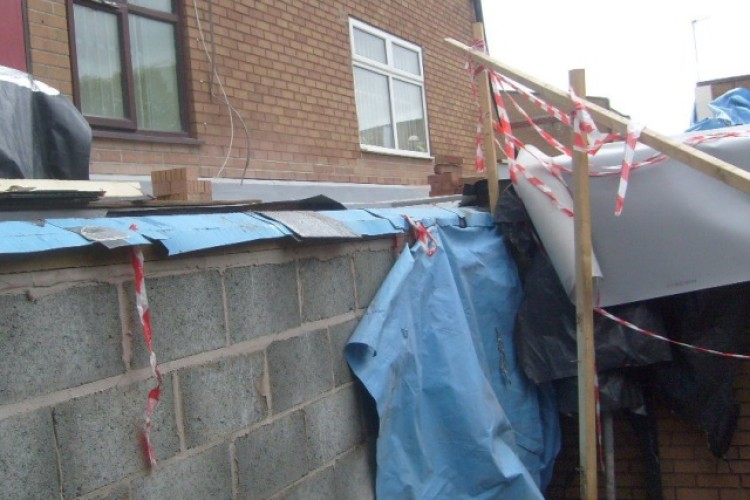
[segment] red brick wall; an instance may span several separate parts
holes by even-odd
[[[703,433],[671,414],[661,404],[657,413],[663,491],[665,499],[688,500],[737,500],[750,498],[750,364],[746,362],[737,378],[735,386],[735,396],[741,406],[738,426],[725,460],[717,460],[709,451]],[[615,419],[614,425],[617,499],[646,499],[645,467],[641,454],[638,437],[626,419]],[[568,499],[579,498],[578,477],[578,445],[577,420],[563,419],[563,447],[556,464],[554,477],[547,493],[548,499]],[[599,474],[599,498],[604,498],[604,477]]]
[[[241,176],[248,147],[251,159],[246,177],[393,184],[426,184],[433,161],[364,153],[359,148],[347,19],[352,16],[416,44],[423,48],[428,117],[433,155],[448,154],[464,158],[464,164],[472,164],[475,106],[463,68],[463,59],[444,46],[443,39],[448,36],[469,43],[474,15],[471,1],[365,0],[295,0],[213,0],[212,11],[215,37],[216,63],[231,103],[240,111],[251,132],[249,144],[236,117],[234,142],[224,175]],[[192,117],[190,127],[202,144],[192,145],[95,138],[92,154],[92,173],[147,174],[153,169],[190,165],[201,166],[201,175],[214,176],[227,155],[230,133],[229,118],[223,98],[212,98],[209,91],[210,66],[201,45],[192,0],[185,0],[187,50],[191,69],[187,79]],[[28,0],[32,70],[36,77],[68,94],[72,95],[66,0]],[[209,30],[207,0],[196,0],[203,29]]]
[[[708,85],[711,87],[711,94],[712,99],[717,98],[732,89],[742,87],[750,89],[750,76],[741,76],[737,77],[728,78],[710,82],[699,83],[699,86]]]

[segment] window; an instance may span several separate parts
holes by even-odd
[[[70,0],[71,37],[75,79],[75,97],[80,110],[94,127],[115,130],[144,132],[151,134],[185,135],[185,119],[182,104],[182,81],[178,76],[181,72],[179,17],[174,0]]]
[[[350,19],[350,29],[356,102],[359,124],[360,142],[364,150],[377,152],[401,154],[420,157],[429,157],[429,140],[427,128],[421,48],[354,19]]]

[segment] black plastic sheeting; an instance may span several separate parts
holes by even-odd
[[[741,360],[708,354],[677,346],[673,346],[674,361],[655,370],[654,382],[676,413],[705,432],[710,451],[719,458],[726,453],[735,430],[739,413],[739,406],[733,395],[733,383]],[[659,299],[660,307],[671,339],[724,352],[748,352],[746,333],[750,327],[750,284],[744,283]]]
[[[627,410],[635,414],[645,415],[646,411],[643,387],[637,377],[633,377],[624,370],[612,370],[605,372],[599,372],[597,376],[599,385],[600,401],[600,409],[602,413]],[[578,413],[578,392],[577,377],[569,377],[553,381],[553,385],[558,403],[558,408],[561,413],[572,416]]]
[[[516,342],[518,354],[526,375],[537,383],[577,376],[576,308],[568,298],[550,261],[544,253],[537,252],[524,278],[524,296],[516,321]],[[600,315],[595,315],[594,321],[597,370],[604,372],[618,368],[650,365],[672,359],[669,344],[638,334]],[[609,308],[611,313],[646,329],[661,334],[665,333],[661,320],[653,305],[646,303],[639,303]]]
[[[3,118],[0,122],[0,178],[33,179],[88,180],[91,142],[92,134],[87,122],[69,99],[50,87],[34,80],[31,75],[0,65],[0,114]]]
[[[596,314],[595,319],[595,345],[602,411],[630,410],[628,414],[654,420],[648,426],[651,443],[656,442],[656,425],[645,394],[651,394],[667,403],[672,411],[704,432],[711,452],[719,458],[726,453],[737,425],[739,407],[733,396],[733,383],[740,361],[672,345],[635,332]],[[577,413],[575,315],[574,305],[569,301],[549,260],[542,250],[522,203],[510,187],[503,192],[496,213],[496,222],[501,225],[505,239],[516,262],[524,285],[524,297],[516,321],[516,337],[519,362],[527,376],[538,383],[553,381],[560,411],[569,414]],[[645,329],[675,340],[724,352],[747,352],[748,346],[743,337],[750,327],[750,284],[744,283],[608,308],[610,312]],[[645,458],[651,462],[658,449],[644,445]]]

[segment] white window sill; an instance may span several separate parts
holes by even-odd
[[[392,149],[369,145],[361,144],[360,147],[363,152],[380,154],[385,155],[430,160],[435,160],[429,153]]]

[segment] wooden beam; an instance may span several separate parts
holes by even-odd
[[[591,236],[591,218],[589,184],[589,161],[587,152],[573,149],[573,170],[575,253],[576,283],[575,288],[577,331],[579,445],[581,498],[595,500],[597,496],[597,449],[596,445],[595,362],[593,315],[592,241]],[[570,84],[577,95],[586,95],[585,74],[583,69],[570,70],[569,76]],[[571,147],[574,143],[575,131],[571,131]]]
[[[103,181],[67,180],[45,179],[0,179],[0,192],[17,192],[30,191],[34,192],[55,191],[77,191],[86,193],[97,192],[103,192],[105,197],[112,198],[140,198],[145,197],[138,182]]]
[[[486,172],[486,176],[488,184],[489,202],[490,213],[494,214],[499,195],[497,156],[494,139],[492,95],[491,94],[488,75],[483,72],[477,77],[478,95],[482,116],[482,134],[483,140]],[[480,40],[484,41],[484,30],[483,23],[478,22],[473,24],[473,35],[475,40]]]
[[[639,141],[667,155],[672,158],[743,192],[750,193],[750,173],[729,163],[689,146],[655,132],[648,128],[644,128],[640,136]],[[445,39],[446,43],[458,52],[470,56],[478,63],[486,66],[533,90],[544,100],[565,112],[572,111],[572,103],[567,92],[556,88],[502,63],[481,52],[452,39]],[[628,119],[612,111],[584,99],[584,94],[578,94],[596,123],[613,131],[625,135],[627,131]]]

